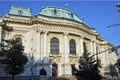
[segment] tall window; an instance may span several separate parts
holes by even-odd
[[[84,53],[87,49],[86,44],[87,43],[83,42],[83,47]]]
[[[70,53],[71,54],[76,54],[76,45],[75,40],[71,39],[69,43]]]
[[[51,53],[55,54],[56,52],[58,55],[59,51],[59,40],[57,38],[53,37],[50,42],[50,49]]]

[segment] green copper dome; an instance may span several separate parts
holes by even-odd
[[[79,16],[73,12],[69,10],[63,8],[53,7],[45,7],[41,9],[40,14],[48,16],[58,17],[70,19],[84,23],[84,19],[83,18],[79,18]]]
[[[30,8],[26,8],[17,6],[11,6],[10,9],[9,15],[10,14],[18,15],[23,16],[32,16],[31,13],[31,9]]]

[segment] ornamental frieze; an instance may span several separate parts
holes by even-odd
[[[52,62],[61,63],[61,57],[49,57],[49,60]]]
[[[75,63],[79,61],[79,58],[72,58],[74,57],[70,58],[72,57],[69,58],[70,62],[69,60],[70,63]]]

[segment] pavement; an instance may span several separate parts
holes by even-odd
[[[101,79],[104,80],[120,80],[120,78],[107,78],[105,79]]]

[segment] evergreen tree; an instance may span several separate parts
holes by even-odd
[[[24,45],[23,47],[22,43],[18,42],[18,40],[12,40],[14,39],[10,40],[12,39],[8,40],[3,40],[4,44],[1,45],[2,49],[1,53],[0,57],[1,56],[0,62],[2,63],[0,64],[5,64],[6,66],[5,71],[11,75],[12,75],[12,80],[14,80],[14,75],[16,75],[22,73],[24,70],[24,66],[27,62],[28,60],[26,55],[25,57],[24,50]]]
[[[120,74],[120,57],[115,64],[115,65],[118,69],[118,70]]]
[[[82,56],[80,57],[79,62],[79,68],[76,73],[76,70],[75,72],[75,76],[76,76],[78,80],[101,80],[102,76],[99,74],[100,72],[98,68],[99,66],[100,68],[100,60],[96,60],[94,55],[92,55],[86,50],[84,50],[84,52]]]
[[[114,76],[118,77],[118,73],[116,69],[115,65],[111,64],[109,65],[110,73],[110,74],[113,78]]]

